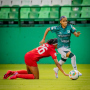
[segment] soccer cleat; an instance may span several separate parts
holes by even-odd
[[[82,76],[82,73],[81,73],[77,70],[79,72],[79,76]]]
[[[9,78],[10,79],[16,79],[17,77],[15,76],[19,73],[17,72],[15,72],[14,75]]]
[[[55,77],[58,78],[58,71],[55,67],[53,70],[55,71]]]
[[[79,76],[82,76],[82,73],[79,72]]]
[[[13,74],[11,70],[8,70],[6,74],[4,75],[3,79],[7,79],[9,76]]]

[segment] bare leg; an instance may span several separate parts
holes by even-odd
[[[32,74],[28,66],[29,65],[26,65],[27,71],[28,74]]]
[[[69,56],[71,52],[70,50],[66,55],[66,57],[70,57]]]
[[[27,67],[28,71],[29,71],[34,75],[35,79],[39,79],[39,72],[38,67],[28,66],[27,64]]]
[[[21,78],[26,79],[39,79],[39,72],[38,67],[28,66],[27,64],[26,68],[27,66],[27,70],[28,74],[18,74],[17,72],[12,76],[8,79],[11,79]]]

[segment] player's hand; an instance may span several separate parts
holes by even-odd
[[[40,43],[41,45],[45,43],[45,40],[43,38],[42,41]]]
[[[77,32],[78,37],[81,33],[79,32],[81,31]]]
[[[68,76],[70,75],[65,73],[65,74],[63,75]]]

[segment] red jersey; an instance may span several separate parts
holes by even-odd
[[[44,44],[36,48],[31,51],[30,51],[27,53],[25,53],[29,56],[30,56],[31,59],[36,61],[40,61],[38,60],[44,57],[48,57],[51,56],[53,60],[54,59],[57,59],[56,53],[54,45],[51,45],[47,43]]]

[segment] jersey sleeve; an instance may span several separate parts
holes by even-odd
[[[58,31],[60,29],[56,26],[52,26],[54,27],[50,27],[51,32],[54,33]]]
[[[53,59],[57,59],[56,51],[55,50],[51,50],[50,53],[50,54],[52,58]]]
[[[76,30],[76,28],[71,25],[71,33],[74,33]]]

